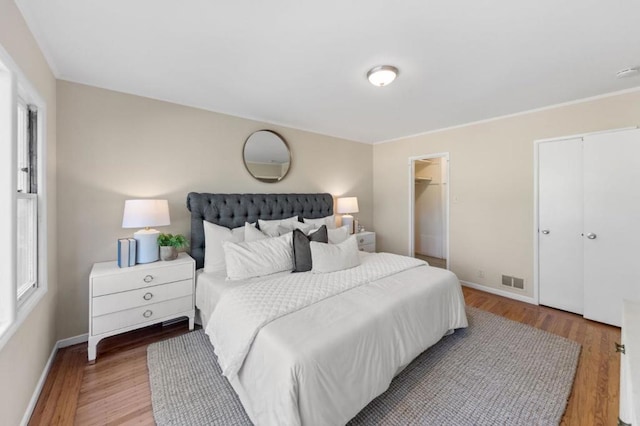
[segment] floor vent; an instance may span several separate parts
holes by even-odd
[[[520,289],[524,289],[524,279],[520,278],[517,278],[513,277],[513,287],[516,288]]]

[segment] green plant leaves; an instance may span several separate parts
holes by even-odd
[[[188,243],[186,237],[181,234],[174,235],[169,233],[165,234],[166,233],[160,233],[157,240],[159,246],[172,246],[178,249],[178,248],[187,247]]]

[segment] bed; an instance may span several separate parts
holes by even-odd
[[[329,194],[218,194],[190,193],[186,202],[191,214],[191,253],[197,264],[196,303],[203,326],[212,342],[222,368],[253,423],[259,425],[344,425],[370,402],[386,390],[394,377],[419,354],[455,329],[467,326],[462,293],[458,279],[449,271],[431,267],[414,259],[388,254],[360,253],[361,265],[350,270],[323,274],[281,272],[274,275],[231,281],[227,280],[224,271],[204,272],[205,240],[202,220],[232,229],[262,219],[281,219],[297,215],[306,218],[320,218],[333,215],[333,197]],[[344,287],[308,302],[299,302],[309,294],[289,296],[288,292],[304,292],[304,288],[318,289],[327,283]],[[280,303],[285,292],[287,311],[272,317],[260,317],[261,310],[272,312],[272,304]],[[241,353],[241,361],[236,363],[227,355]],[[276,296],[270,299],[271,288]]]

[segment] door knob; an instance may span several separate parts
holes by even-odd
[[[597,235],[593,233],[587,233],[586,235],[588,239],[592,239],[592,240],[597,238]]]
[[[550,233],[550,230],[542,230],[541,232],[546,235]]]

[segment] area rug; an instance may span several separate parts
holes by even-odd
[[[557,425],[563,415],[571,390],[580,351],[580,345],[556,335],[467,306],[469,328],[458,330],[421,354],[400,374],[393,380],[388,390],[373,401],[351,420],[349,425]],[[212,347],[202,329],[178,337],[150,345],[147,350],[154,417],[158,425],[252,425],[233,389],[222,375]]]

